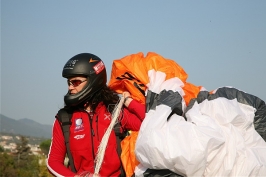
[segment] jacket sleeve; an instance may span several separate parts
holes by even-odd
[[[53,126],[52,135],[52,139],[50,149],[48,154],[47,163],[47,167],[51,174],[58,177],[68,176],[70,177],[75,176],[75,173],[74,173],[64,165],[64,161],[66,153],[66,148],[63,134],[59,121],[56,119]]]
[[[145,105],[138,102],[139,101],[133,100],[132,100],[128,106],[129,107],[124,107],[123,114],[123,116],[121,120],[121,124],[124,129],[126,129],[134,131],[138,131],[140,128],[141,124],[145,117]]]

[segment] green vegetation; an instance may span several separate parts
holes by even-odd
[[[47,139],[49,140],[46,140],[40,143],[40,148],[45,155],[49,155],[48,154],[50,147],[51,143],[51,139]]]
[[[26,177],[52,177],[52,176],[48,171],[46,167],[46,162],[45,164],[46,156],[44,155],[33,155],[28,144],[28,140],[25,136],[20,136],[20,140],[16,144],[16,152],[14,153],[5,152],[3,147],[0,147],[0,177],[9,177],[13,176]],[[41,142],[43,149],[43,153],[46,154],[48,153],[47,149],[49,142],[48,140],[43,141],[45,142]]]
[[[4,148],[0,145],[0,153],[3,152],[4,152]]]

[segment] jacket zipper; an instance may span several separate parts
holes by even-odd
[[[93,137],[95,136],[92,124],[92,118],[88,112],[88,114],[90,123],[91,133],[91,137],[92,149],[92,153],[94,161],[95,161],[95,157],[94,148],[94,144]],[[94,170],[95,168],[95,162],[94,163]]]
[[[96,131],[97,135],[96,135],[99,142],[99,138],[98,125],[98,114],[96,117]]]

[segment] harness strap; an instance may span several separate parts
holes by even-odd
[[[67,151],[67,155],[69,159],[69,163],[71,170],[71,171],[76,173],[77,172],[75,167],[74,164],[73,158],[70,150],[69,140],[69,136],[70,132],[69,133],[71,123],[70,118],[71,120],[72,114],[68,112],[67,111],[67,110],[63,108],[58,111],[58,116],[60,123],[61,121],[61,126],[63,133],[66,147]]]
[[[126,177],[126,174],[124,169],[123,166],[121,159],[122,148],[121,147],[121,142],[126,136],[126,132],[121,132],[120,128],[120,124],[118,123],[114,126],[115,136],[116,134],[117,149],[117,153],[119,157],[121,163],[120,172],[120,176],[118,177]]]

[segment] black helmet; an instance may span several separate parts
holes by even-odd
[[[67,78],[79,76],[83,76],[87,78],[87,82],[83,89],[79,92],[75,94],[71,94],[68,92],[64,97],[65,104],[68,106],[75,106],[91,98],[95,92],[96,92],[106,85],[107,79],[106,71],[105,66],[103,62],[100,58],[93,54],[87,53],[83,53],[76,55],[70,59],[68,61],[65,65],[62,72],[62,77]]]

